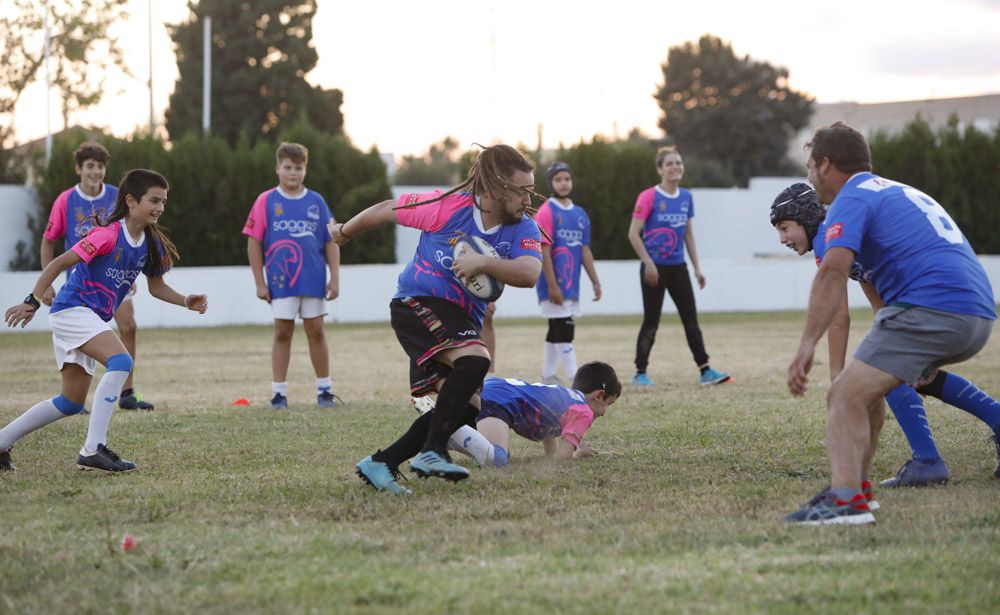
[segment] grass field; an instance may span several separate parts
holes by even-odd
[[[947,488],[877,492],[882,505],[876,526],[819,529],[783,526],[779,520],[829,480],[824,438],[827,361],[821,347],[809,395],[795,400],[786,393],[784,375],[803,323],[803,314],[703,315],[703,330],[715,366],[735,374],[735,383],[701,390],[677,319],[664,318],[649,374],[657,384],[647,391],[627,387],[621,399],[589,432],[601,456],[562,464],[545,459],[540,445],[514,438],[512,465],[504,470],[472,470],[472,478],[457,484],[411,478],[409,498],[374,492],[353,475],[354,462],[398,436],[415,417],[407,395],[405,358],[387,325],[328,327],[335,388],[348,405],[329,412],[317,409],[302,329],[294,341],[289,412],[269,411],[270,327],[140,331],[137,382],[141,393],[158,404],[154,413],[115,412],[108,443],[141,469],[121,477],[78,472],[73,464],[86,430],[85,417],[70,417],[23,439],[12,452],[18,473],[0,477],[0,613],[120,612],[249,613],[999,613],[1000,603],[1000,481],[991,476],[996,460],[987,428],[968,415],[929,399],[928,413],[953,477]],[[59,389],[48,335],[0,335],[0,424]],[[637,318],[582,318],[577,325],[578,358],[607,360],[629,379]],[[499,375],[537,380],[545,326],[538,321],[498,321]],[[1000,334],[977,358],[955,370],[995,395],[1000,394]],[[909,455],[901,433],[890,419],[876,463],[875,479],[886,479]],[[139,538],[138,548],[124,553],[118,545],[126,531]],[[871,316],[857,312],[853,342],[859,340]],[[249,408],[229,405],[240,396],[253,400]]]

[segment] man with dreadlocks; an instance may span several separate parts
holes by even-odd
[[[462,424],[473,425],[478,412],[478,392],[490,365],[490,356],[479,336],[487,303],[468,292],[460,281],[483,272],[508,285],[525,288],[534,287],[542,268],[539,226],[530,218],[534,181],[532,163],[515,149],[502,144],[483,148],[466,181],[444,193],[409,194],[374,205],[342,224],[330,224],[333,240],[342,245],[358,234],[391,222],[422,230],[414,257],[399,276],[397,290],[390,303],[391,324],[410,361],[411,394],[416,397],[439,391],[434,409],[418,418],[404,435],[394,443],[357,463],[357,474],[376,489],[408,494],[396,481],[399,465],[412,457],[410,467],[419,477],[434,476],[456,481],[469,477],[467,469],[451,463],[447,451],[449,437]],[[478,236],[494,247],[501,259],[470,252],[453,259],[453,242],[464,236]]]
[[[808,145],[807,173],[820,202],[831,204],[826,215],[822,261],[812,284],[807,315],[799,347],[788,368],[787,385],[793,396],[805,394],[817,343],[830,326],[840,306],[846,302],[846,283],[853,269],[874,286],[885,306],[878,310],[873,325],[833,383],[827,396],[827,447],[832,469],[831,484],[798,510],[785,517],[786,522],[805,525],[862,524],[875,522],[861,486],[865,457],[877,442],[875,434],[885,414],[880,399],[904,382],[916,387],[935,386],[942,366],[968,360],[985,347],[997,316],[990,280],[962,232],[941,205],[918,189],[872,174],[871,153],[863,134],[839,121],[816,131]]]
[[[881,482],[882,487],[921,486],[946,483],[949,478],[948,468],[938,452],[927,418],[921,395],[936,397],[945,403],[964,410],[986,423],[994,432],[993,440],[998,446],[998,464],[993,473],[1000,478],[1000,419],[1000,404],[969,381],[955,374],[939,370],[933,382],[916,389],[904,382],[884,396],[911,448],[912,456],[893,477]],[[801,255],[813,250],[819,264],[825,254],[826,208],[817,201],[815,191],[805,183],[796,183],[781,192],[771,205],[770,220],[778,232],[781,243]],[[845,362],[850,321],[847,303],[843,302],[828,330],[828,339],[831,382],[842,370]],[[871,281],[871,274],[855,260],[849,276],[859,283],[876,313],[885,305]],[[862,475],[862,490],[871,505],[873,496],[868,478],[875,451],[873,444],[865,456]],[[878,432],[873,429],[872,442],[877,441]]]

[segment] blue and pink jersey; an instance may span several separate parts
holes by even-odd
[[[453,248],[455,240],[464,236],[479,236],[493,246],[501,258],[514,259],[527,255],[541,260],[541,235],[535,222],[526,216],[518,224],[500,225],[490,229],[484,229],[481,213],[475,204],[473,196],[468,193],[456,193],[430,204],[395,211],[399,225],[415,228],[422,231],[414,257],[399,276],[395,298],[416,297],[437,297],[454,303],[467,312],[479,328],[483,324],[486,302],[469,293],[452,272]],[[405,205],[428,200],[440,196],[441,190],[430,193],[400,195],[398,205]]]
[[[642,239],[647,252],[656,265],[679,265],[685,262],[684,248],[685,236],[688,220],[694,217],[693,198],[689,190],[679,188],[675,195],[669,195],[658,186],[654,186],[640,193],[637,198],[632,217],[645,221],[642,231]]]
[[[102,221],[113,211],[118,193],[117,188],[103,183],[101,193],[94,197],[87,196],[78,185],[61,193],[54,202],[43,237],[50,242],[65,237],[64,247],[67,249],[86,237],[95,226],[94,221],[95,214]]]
[[[497,407],[510,419],[510,427],[521,436],[533,441],[539,441],[551,437],[563,437],[577,448],[595,418],[582,392],[557,385],[530,384],[515,379],[487,378],[484,382],[481,396],[484,403],[484,410],[495,416]],[[494,406],[489,411],[485,408],[490,405]]]
[[[69,271],[66,282],[59,290],[51,307],[50,314],[74,307],[88,307],[106,322],[112,318],[140,272],[150,277],[153,265],[149,262],[145,233],[137,241],[132,238],[119,220],[105,227],[97,226],[84,238],[69,248],[84,260]],[[162,246],[158,246],[162,261],[164,253]]]
[[[326,297],[326,243],[332,241],[327,224],[333,217],[329,207],[321,195],[307,188],[298,197],[290,197],[276,187],[260,194],[254,203],[243,230],[243,234],[261,241],[263,245],[265,263],[264,270],[265,279],[272,298],[297,297]]]
[[[566,208],[552,198],[541,206],[535,219],[541,229],[551,237],[551,256],[556,279],[565,299],[579,300],[580,292],[580,278],[583,255],[583,247],[590,245],[591,224],[588,216],[582,208],[572,202]],[[539,301],[546,301],[549,297],[549,289],[546,277],[542,275],[535,286]],[[545,245],[550,243],[543,236],[542,240]]]
[[[856,174],[843,186],[828,210],[823,233],[823,253],[836,246],[852,250],[861,278],[873,284],[887,305],[898,304],[918,306],[941,311],[996,319],[996,308],[991,285],[986,273],[962,232],[941,205],[917,189],[866,172]]]

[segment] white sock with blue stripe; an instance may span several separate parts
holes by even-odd
[[[90,455],[96,452],[99,444],[106,444],[108,427],[115,405],[132,366],[131,358],[127,354],[113,355],[108,360],[108,369],[97,385],[95,391],[86,440],[81,454]]]
[[[38,403],[11,422],[0,431],[0,451],[6,451],[16,442],[28,434],[69,415],[59,410],[55,404],[55,399],[50,399]]]

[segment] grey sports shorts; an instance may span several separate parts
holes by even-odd
[[[939,311],[921,307],[886,306],[878,311],[871,328],[853,355],[856,359],[898,378],[904,382],[913,385],[922,377],[928,377],[938,368],[944,365],[957,363],[971,358],[984,347],[992,331],[993,321],[982,317]]]

